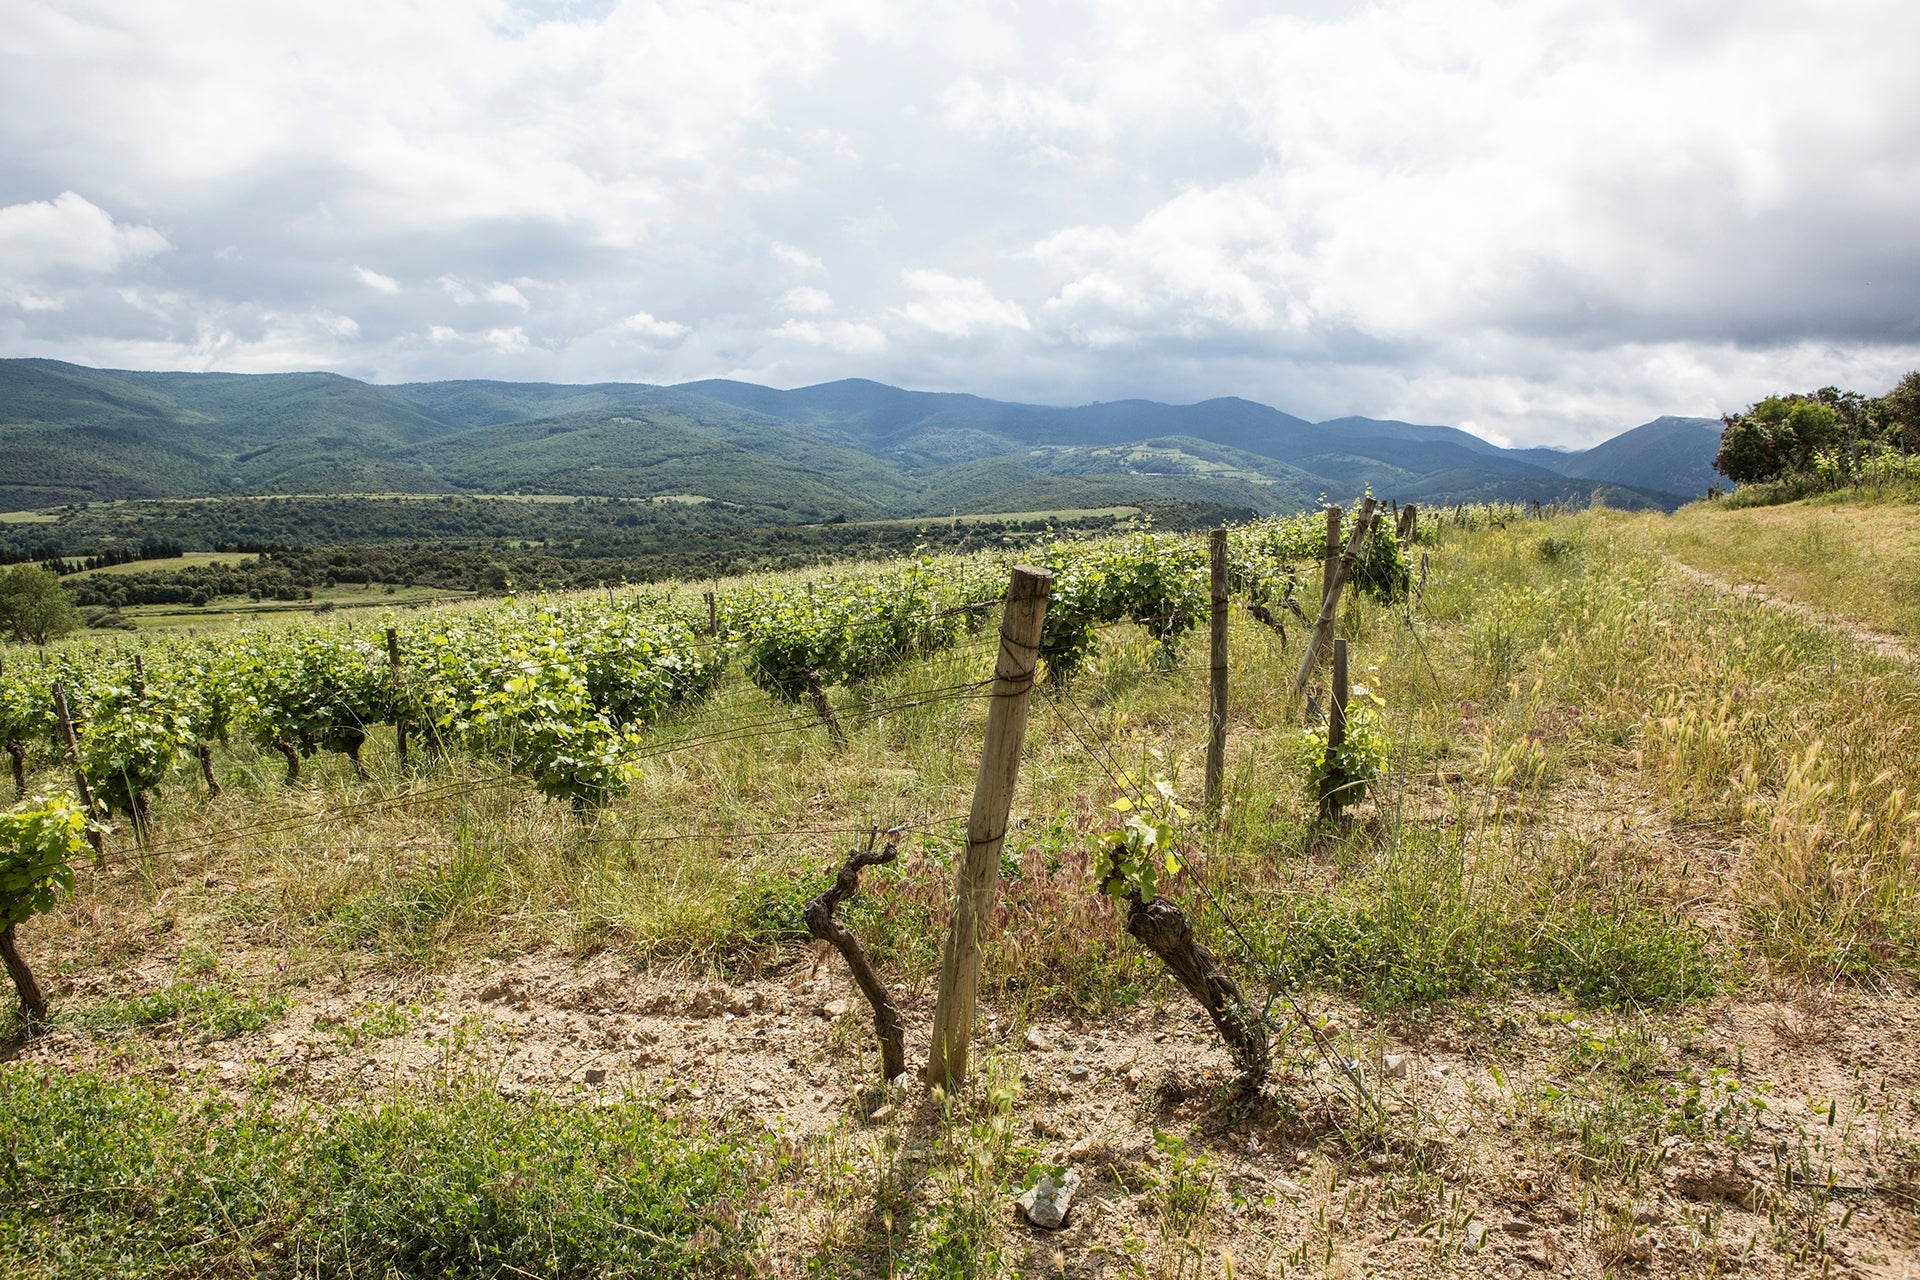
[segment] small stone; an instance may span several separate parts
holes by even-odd
[[[1404,1079],[1408,1075],[1409,1067],[1409,1055],[1390,1054],[1384,1056],[1383,1063],[1384,1074],[1390,1079]]]
[[[1040,1052],[1044,1052],[1050,1050],[1052,1046],[1044,1034],[1037,1027],[1028,1027],[1024,1033],[1024,1042],[1029,1049]]]
[[[1043,1175],[1037,1183],[1017,1198],[1030,1223],[1047,1230],[1059,1230],[1065,1225],[1073,1197],[1081,1185],[1081,1179],[1076,1171],[1069,1169],[1057,1180],[1051,1175]]]
[[[897,1112],[897,1107],[891,1103],[886,1103],[877,1108],[870,1114],[869,1119],[871,1123],[882,1123],[892,1118]]]
[[[905,1092],[911,1084],[911,1074],[905,1070],[895,1076],[888,1082],[890,1087],[901,1092]]]
[[[1075,1081],[1084,1081],[1089,1076],[1089,1069],[1085,1064],[1077,1062],[1068,1067],[1066,1074],[1069,1079]]]
[[[1465,1231],[1466,1239],[1464,1249],[1467,1254],[1477,1253],[1481,1248],[1485,1238],[1487,1228],[1485,1224],[1477,1220],[1470,1220],[1467,1225]]]
[[[1646,1201],[1635,1201],[1630,1206],[1630,1213],[1635,1224],[1646,1225],[1661,1221],[1661,1215],[1658,1209]]]
[[[607,1071],[603,1068],[590,1068],[584,1074],[585,1082],[589,1085],[599,1085],[605,1082]]]
[[[1518,1236],[1525,1236],[1531,1234],[1534,1225],[1527,1218],[1516,1216],[1510,1216],[1501,1223],[1501,1230],[1506,1234]]]
[[[838,999],[824,1003],[819,1010],[821,1016],[831,1019],[837,1019],[848,1011],[849,1005],[847,999]]]

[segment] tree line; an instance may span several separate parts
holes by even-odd
[[[1720,448],[1713,465],[1718,472],[1738,484],[1757,484],[1803,477],[1840,481],[1872,470],[1877,461],[1895,454],[1903,458],[1920,451],[1920,370],[1906,373],[1892,389],[1877,398],[1828,386],[1812,392],[1768,396],[1738,414],[1725,416]]]

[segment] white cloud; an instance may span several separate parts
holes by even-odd
[[[98,275],[112,273],[126,264],[170,249],[168,239],[150,226],[119,224],[108,212],[70,189],[50,201],[32,201],[0,207],[0,281],[42,278],[64,272]]]
[[[832,296],[825,290],[802,286],[789,290],[781,296],[779,305],[787,311],[808,315],[825,313],[833,308]]]
[[[769,253],[778,262],[790,269],[805,274],[823,274],[826,270],[825,265],[819,257],[800,248],[780,241],[775,241],[769,247]]]
[[[523,328],[519,326],[493,328],[485,334],[485,342],[496,351],[505,354],[513,354],[525,351],[529,345],[529,339]]]
[[[516,307],[522,310],[528,310],[531,304],[521,291],[514,284],[506,282],[497,282],[488,286],[485,291],[485,296],[488,301]]]
[[[888,336],[876,327],[863,323],[847,321],[823,321],[791,319],[769,333],[774,337],[850,355],[874,354],[884,350],[888,344]]]
[[[938,270],[910,269],[902,273],[903,282],[920,296],[896,309],[896,313],[907,322],[949,338],[965,337],[980,329],[1007,329],[1028,330],[1032,327],[1026,312],[1020,305],[995,297],[982,279],[957,277]]]
[[[640,311],[627,316],[619,325],[624,331],[648,338],[669,341],[683,338],[691,331],[688,326],[678,322],[659,319],[644,311]]]
[[[362,284],[378,293],[391,296],[400,293],[400,287],[396,278],[356,264],[353,269],[356,277]]]

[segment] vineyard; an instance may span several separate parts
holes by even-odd
[[[1911,1260],[1920,1230],[1920,1075],[1911,984],[1920,973],[1920,715],[1906,667],[1813,620],[1718,591],[1670,567],[1653,517],[1473,507],[1368,522],[1371,500],[1331,523],[1320,513],[1230,527],[1221,541],[1148,529],[819,572],[530,598],[4,652],[0,724],[20,801],[0,819],[7,960],[23,997],[1,1065],[0,1270],[19,1275],[907,1275],[1782,1274]],[[932,1088],[921,1071],[950,1058],[949,973],[995,738],[1012,696],[1032,700],[979,928],[971,1068]],[[1045,580],[1044,621],[1023,649],[1006,593],[1017,564]]]
[[[207,760],[205,783],[217,788],[208,752],[238,736],[286,757],[288,783],[297,782],[301,761],[321,751],[345,756],[363,778],[362,746],[378,727],[413,726],[427,757],[452,753],[505,766],[551,797],[592,809],[624,791],[651,725],[687,714],[736,671],[779,702],[793,704],[830,685],[856,691],[907,663],[947,650],[980,631],[997,602],[1011,557],[983,555],[960,559],[916,559],[896,568],[813,581],[748,584],[698,597],[683,591],[538,600],[484,612],[444,612],[357,627],[310,625],[211,640],[75,646],[15,659],[0,673],[0,728],[22,796],[28,771],[53,767],[66,749],[53,694],[60,685],[79,746],[75,766],[106,816],[121,815],[142,835],[147,804],[194,759]],[[1203,541],[1140,531],[1119,539],[1051,545],[1036,558],[1056,576],[1041,652],[1050,681],[1062,685],[1086,662],[1102,626],[1129,621],[1150,632],[1168,655],[1209,615],[1209,565]],[[1323,538],[1317,517],[1245,525],[1229,538],[1235,594],[1262,609],[1292,596],[1300,564],[1319,557]],[[1357,580],[1386,600],[1406,592],[1411,575],[1398,542],[1371,539]]]

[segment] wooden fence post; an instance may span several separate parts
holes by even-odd
[[[1007,593],[982,756],[968,824],[967,848],[957,873],[955,899],[941,967],[930,1057],[925,1076],[928,1085],[954,1089],[966,1078],[980,964],[982,929],[991,921],[1001,857],[1038,661],[1038,652],[1052,580],[1050,571],[1028,566],[1014,566]]]
[[[1370,496],[1364,501],[1345,550],[1335,562],[1329,576],[1334,589],[1330,594],[1324,594],[1321,611],[1312,628],[1294,686],[1295,697],[1304,692],[1319,651],[1331,636],[1340,590],[1344,585],[1365,540],[1372,530],[1375,504]]]
[[[717,636],[717,606],[715,593],[711,591],[705,591],[704,596],[708,620],[708,636]]]
[[[1346,734],[1346,713],[1349,695],[1348,668],[1348,644],[1345,637],[1336,637],[1333,642],[1333,664],[1326,756],[1329,766],[1322,777],[1319,798],[1319,810],[1322,817],[1336,817],[1344,801],[1344,790],[1348,781],[1344,774],[1331,766],[1344,742]]]
[[[1329,506],[1326,511],[1326,531],[1323,556],[1322,606],[1331,594],[1336,565],[1341,551],[1340,538],[1343,515],[1342,509],[1337,506]]]
[[[1223,528],[1212,531],[1210,541],[1211,576],[1210,685],[1210,731],[1205,768],[1205,812],[1209,819],[1217,818],[1222,806],[1228,702],[1228,624],[1229,602],[1227,531]]]
[[[408,765],[408,723],[401,708],[402,689],[399,641],[396,627],[388,626],[385,631],[385,635],[390,666],[390,676],[394,699],[394,720],[396,731],[396,752],[399,766],[404,771]]]
[[[87,816],[87,837],[95,852],[96,865],[104,865],[104,838],[94,822],[95,810],[90,788],[81,767],[79,747],[62,684],[56,680],[52,686],[52,695],[58,727],[73,767],[76,791]]]

